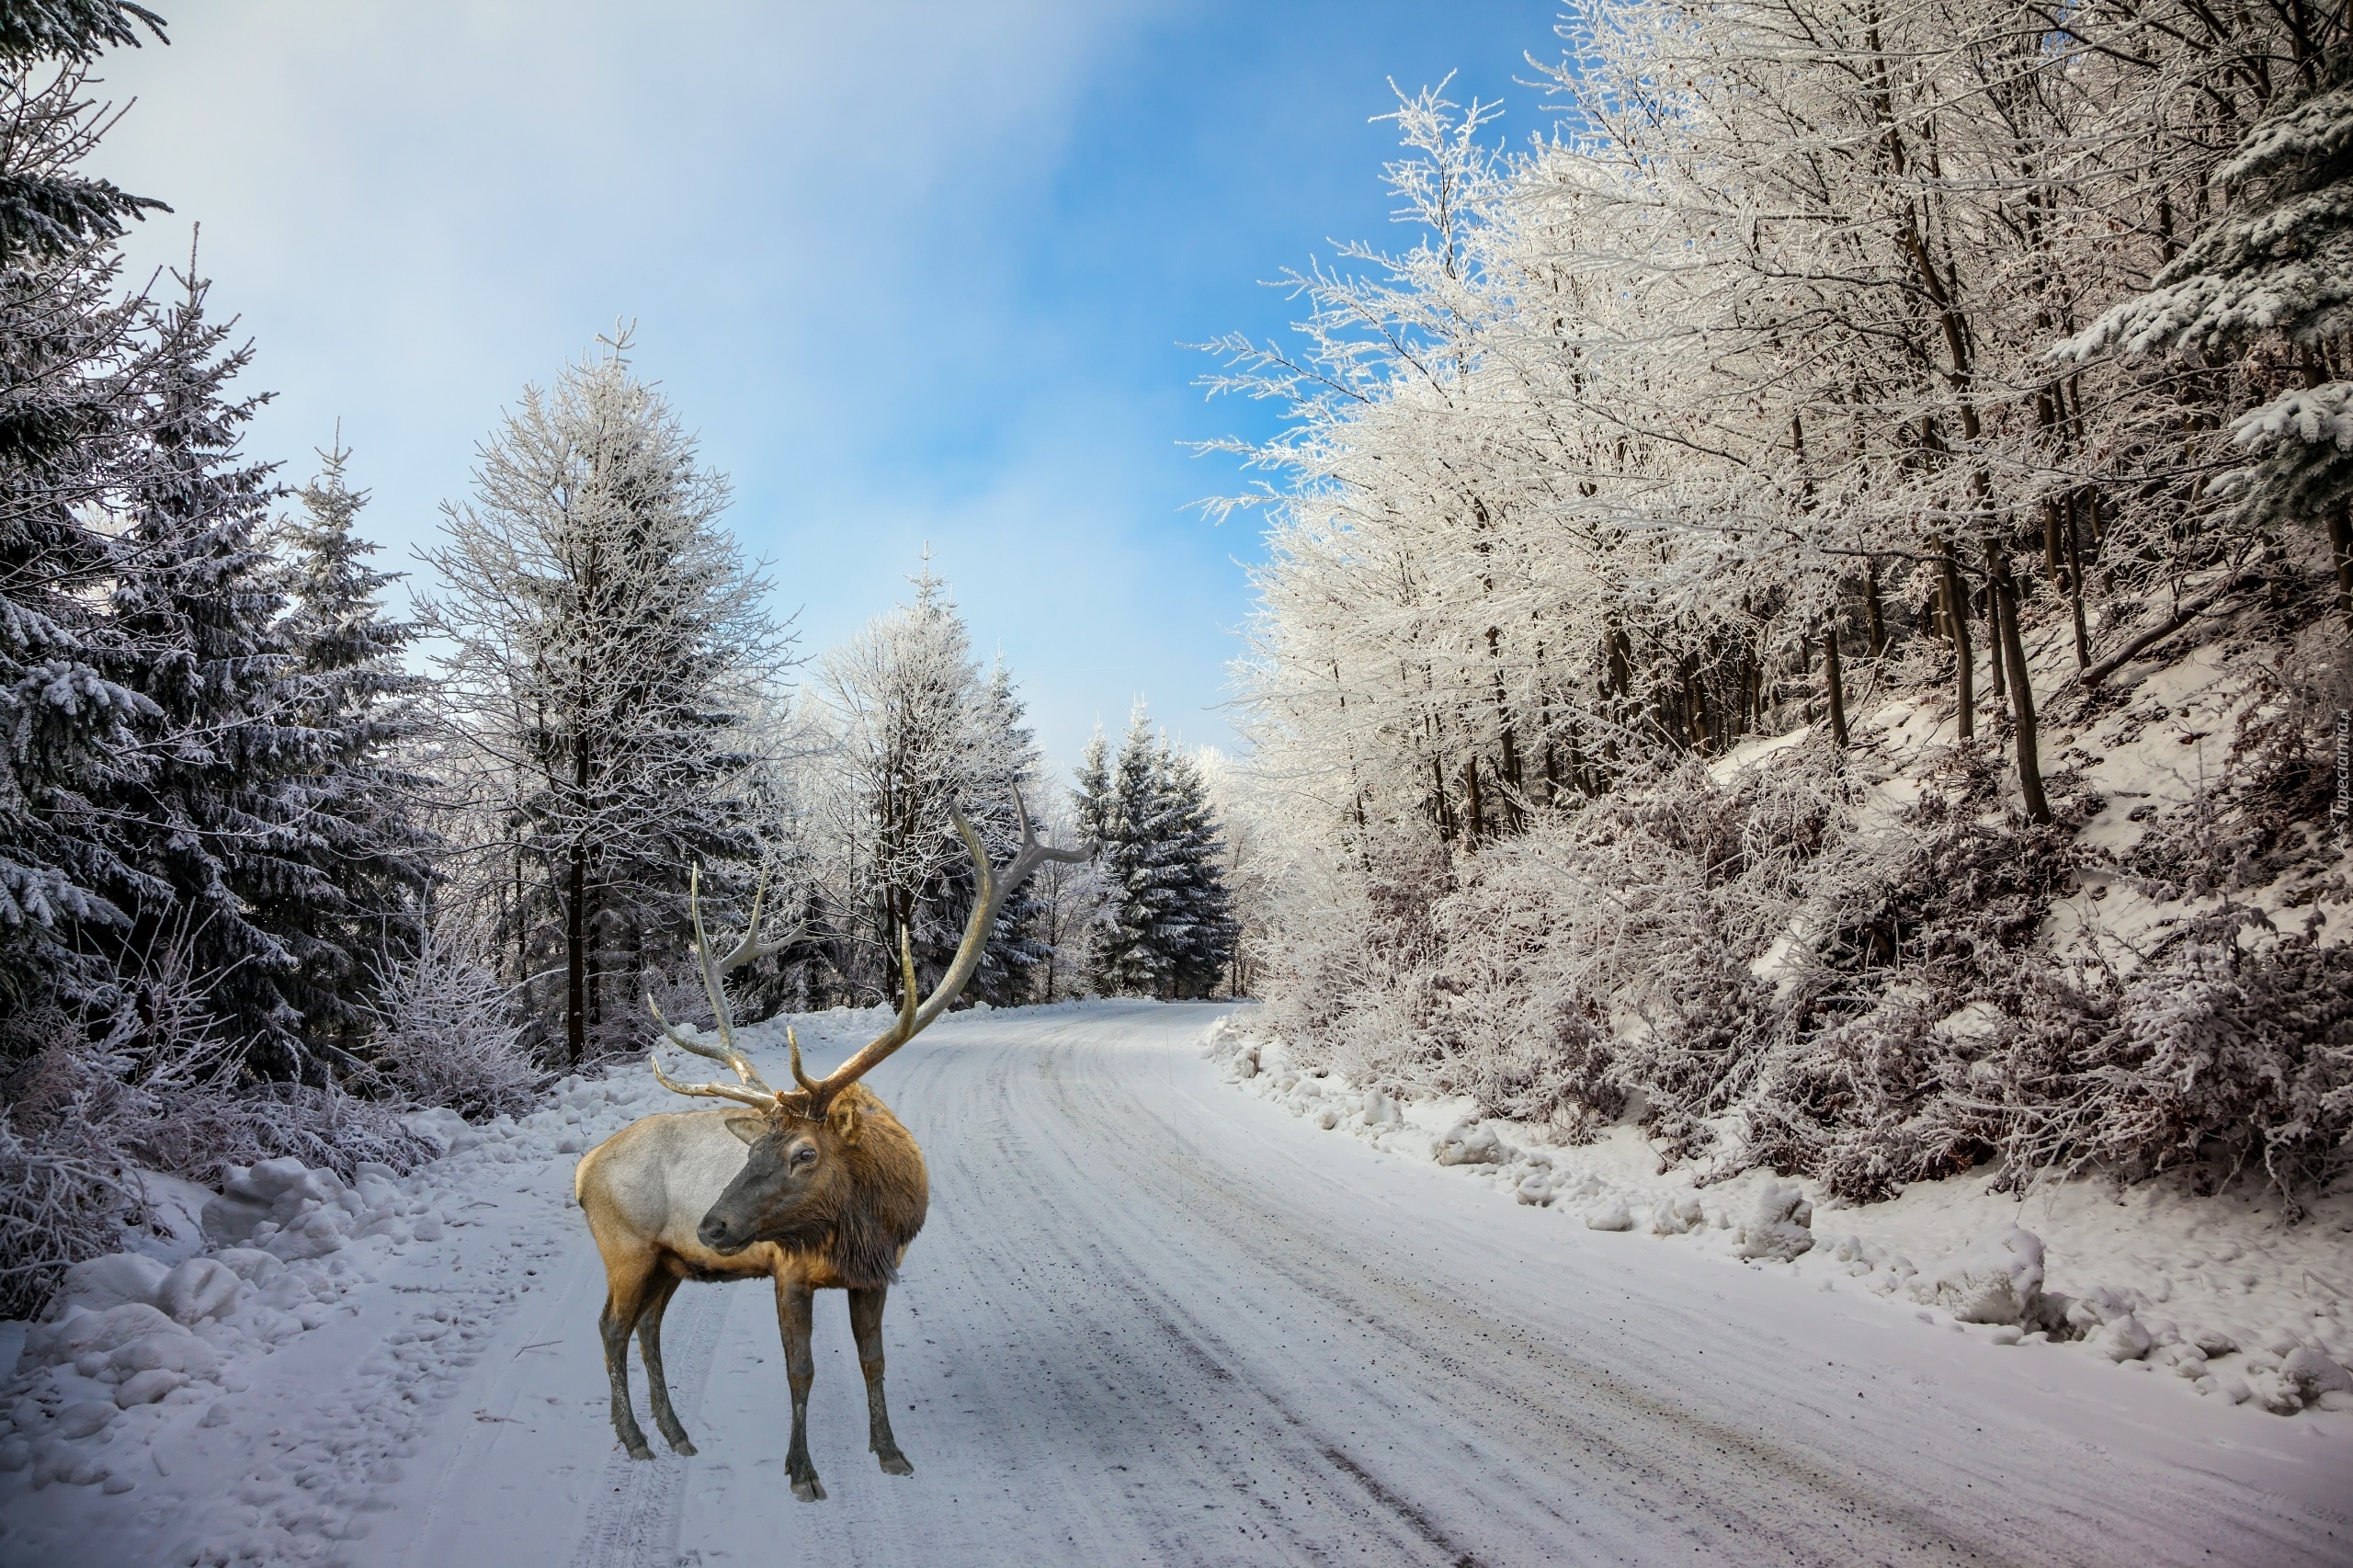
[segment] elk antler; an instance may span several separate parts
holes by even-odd
[[[742,1086],[714,1082],[697,1085],[676,1083],[665,1074],[659,1060],[659,1043],[649,1053],[649,1062],[658,1081],[676,1093],[726,1098],[764,1109],[774,1108],[779,1097],[735,1047],[732,1013],[722,980],[729,972],[790,947],[805,931],[805,923],[774,942],[761,942],[757,935],[767,878],[764,870],[743,937],[723,958],[715,959],[699,910],[699,865],[690,874],[689,904],[697,966],[713,1010],[719,1046],[707,1046],[669,1023],[649,993],[647,1002],[667,1040],[684,1051],[722,1062],[735,1074]],[[800,1077],[797,1041],[792,1049],[796,1077]]]
[[[905,928],[901,929],[902,1011],[895,1024],[824,1079],[813,1084],[803,1075],[799,1078],[811,1097],[810,1115],[822,1116],[830,1100],[913,1038],[952,1004],[980,963],[989,933],[1003,900],[1040,864],[1048,860],[1075,862],[1090,858],[1091,849],[1053,849],[1040,843],[1017,787],[1014,796],[1021,844],[1014,858],[1000,871],[991,866],[985,847],[973,829],[951,805],[949,815],[973,859],[977,875],[973,908],[953,960],[933,993],[917,1006],[915,976]]]

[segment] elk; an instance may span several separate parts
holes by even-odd
[[[575,1192],[606,1267],[609,1292],[600,1319],[617,1436],[632,1459],[653,1457],[629,1401],[627,1350],[632,1330],[639,1339],[655,1425],[676,1453],[697,1452],[671,1404],[661,1357],[660,1327],[668,1301],[682,1280],[773,1279],[793,1413],[787,1473],[801,1502],[826,1496],[807,1450],[806,1405],[813,1380],[813,1293],[827,1288],[847,1290],[855,1344],[867,1387],[870,1448],[886,1474],[912,1474],[888,1422],[881,1324],[888,1290],[927,1212],[927,1176],[917,1142],[860,1079],[947,1010],[976,970],[1003,899],[1044,860],[1085,860],[1088,849],[1050,849],[1039,841],[1017,790],[1020,847],[1000,871],[961,813],[949,812],[977,869],[973,907],[951,965],[921,1004],[905,928],[900,930],[901,1011],[892,1027],[821,1080],[805,1073],[794,1032],[786,1032],[795,1088],[772,1090],[738,1050],[723,977],[793,940],[760,941],[758,893],[742,938],[722,957],[715,957],[700,919],[698,878],[689,881],[696,961],[714,1016],[715,1046],[670,1024],[648,997],[662,1033],[648,1055],[656,1080],[677,1094],[731,1101],[734,1108],[648,1115],[588,1151],[576,1166]],[[662,1067],[662,1041],[725,1064],[737,1082],[676,1083]]]

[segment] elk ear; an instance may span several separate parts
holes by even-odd
[[[828,1119],[837,1138],[846,1145],[856,1145],[861,1130],[859,1112],[854,1097],[846,1096],[830,1109]]]
[[[767,1130],[767,1121],[765,1117],[755,1114],[743,1114],[725,1117],[723,1123],[727,1130],[746,1145],[755,1143]]]

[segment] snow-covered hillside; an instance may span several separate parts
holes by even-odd
[[[574,1153],[631,1117],[680,1105],[636,1069],[567,1085],[534,1117],[457,1132],[449,1154],[406,1181],[256,1171],[173,1256],[92,1265],[50,1324],[12,1326],[0,1480],[0,1562],[52,1567],[239,1562],[533,1565],[771,1560],[787,1532],[796,1559],[883,1562],[1757,1561],[1881,1561],[1961,1548],[1991,1560],[2342,1562],[2353,1420],[2323,1403],[2290,1422],[2066,1349],[2004,1346],[1995,1326],[1954,1333],[1950,1315],[1829,1264],[1840,1226],[1820,1210],[1798,1265],[1742,1268],[1703,1254],[1779,1233],[1709,1224],[1709,1206],[1749,1221],[1750,1191],[1703,1194],[1701,1244],[1614,1233],[1578,1221],[1658,1199],[1588,1150],[1553,1166],[1551,1206],[1514,1200],[1543,1175],[1535,1160],[1469,1167],[1514,1177],[1492,1193],[1393,1131],[1370,1142],[1332,1136],[1222,1082],[1206,1039],[1223,1010],[1129,1003],[954,1015],[905,1050],[877,1085],[926,1142],[935,1205],[884,1319],[897,1426],[917,1471],[889,1478],[864,1453],[861,1389],[841,1308],[822,1300],[811,1443],[832,1500],[798,1506],[781,1483],[787,1416],[771,1301],[758,1286],[688,1288],[671,1322],[671,1382],[700,1457],[631,1462],[614,1445],[594,1323],[604,1285],[568,1187]],[[879,1017],[834,1013],[799,1021],[822,1060],[857,1042]],[[2069,1228],[2041,1218],[2053,1288],[2079,1289]],[[1902,1246],[1929,1273],[1939,1250],[1916,1225]]]

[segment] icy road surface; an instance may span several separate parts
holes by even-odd
[[[866,1450],[862,1387],[839,1292],[820,1295],[811,1444],[829,1500],[796,1504],[782,1474],[790,1418],[771,1292],[756,1284],[685,1286],[665,1333],[673,1389],[700,1457],[631,1463],[614,1446],[594,1322],[604,1289],[597,1258],[569,1198],[570,1154],[487,1167],[468,1252],[477,1274],[503,1247],[524,1288],[415,1428],[395,1480],[360,1506],[367,1530],[327,1550],[352,1563],[568,1568],[736,1564],[1807,1562],[2268,1563],[2353,1562],[2353,1481],[2342,1439],[2069,1354],[2004,1347],[1917,1322],[1906,1309],[1652,1241],[1555,1224],[1445,1170],[1327,1135],[1219,1082],[1200,1051],[1211,1007],[1105,1005],[947,1018],[879,1071],[875,1086],[925,1144],[933,1207],[884,1320],[894,1424],[916,1474],[885,1477]],[[406,1397],[381,1381],[339,1396],[335,1366],[309,1367],[310,1431],[330,1431],[349,1401]],[[430,1293],[391,1258],[373,1290]],[[264,1360],[245,1400],[299,1397],[267,1382],[285,1351]],[[96,1486],[37,1494],[97,1508]]]

